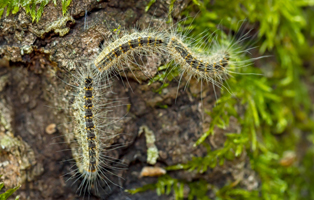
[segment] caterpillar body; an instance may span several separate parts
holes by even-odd
[[[94,65],[97,67],[100,72],[108,73],[114,68],[118,71],[120,66],[126,63],[134,63],[133,58],[136,54],[157,53],[163,53],[161,54],[167,53],[166,48],[166,43],[161,33],[146,31],[142,32],[138,32],[131,34],[127,34],[121,38],[114,41],[104,48],[94,61]],[[141,67],[139,63],[135,63],[137,66]]]
[[[229,66],[230,55],[227,51],[223,51],[219,54],[215,53],[211,55],[200,55],[194,52],[183,43],[180,39],[175,36],[172,36],[168,45],[170,53],[175,61],[182,71],[187,73],[189,76],[193,76],[199,79],[203,79],[213,82],[213,80],[217,78],[221,80],[225,77],[227,77],[227,72],[226,68]]]
[[[108,178],[108,174],[115,175],[112,171],[122,169],[122,164],[116,158],[112,158],[107,155],[106,147],[116,135],[107,130],[107,127],[113,123],[112,118],[107,117],[111,105],[103,94],[108,87],[104,81],[99,80],[95,68],[92,64],[89,63],[85,64],[76,64],[76,72],[71,74],[72,82],[69,84],[77,90],[74,94],[74,101],[71,105],[71,111],[74,123],[73,138],[71,138],[73,145],[71,145],[72,153],[75,160],[77,168],[74,172],[73,178],[77,181],[78,179],[82,178],[81,184],[79,185],[78,189],[81,193],[86,191],[90,192],[93,187],[98,194],[102,188],[101,184],[104,183],[110,188],[109,184],[106,182],[113,182]],[[117,165],[114,167],[111,165],[113,164]],[[66,136],[69,138],[71,134]]]
[[[94,61],[94,64],[100,72],[106,74],[110,73],[113,69],[118,70],[124,63],[133,62],[132,57],[137,54],[141,57],[143,53],[153,54],[152,53],[168,56],[169,60],[174,60],[175,62],[182,72],[199,79],[204,79],[214,84],[219,83],[228,77],[229,73],[228,66],[230,64],[231,54],[227,51],[231,49],[226,48],[223,50],[216,47],[211,49],[210,54],[201,54],[196,52],[185,43],[183,37],[175,33],[168,33],[164,31],[158,33],[150,31],[144,31],[142,32],[136,32],[131,34],[127,34],[120,39],[118,39],[111,43],[101,51]],[[139,67],[143,67],[140,64],[136,63]]]
[[[181,63],[185,62],[191,67],[197,70],[204,72],[208,72],[217,70],[221,67],[226,67],[228,64],[229,56],[227,52],[225,54],[227,55],[221,55],[224,57],[217,63],[205,63],[201,60],[196,59],[189,49],[180,41],[176,37],[172,37],[171,40],[166,40],[162,38],[158,37],[145,36],[143,38],[139,36],[137,39],[133,39],[121,44],[117,47],[110,51],[107,50],[102,52],[94,61],[95,66],[98,66],[98,69],[102,71],[108,69],[112,66],[116,59],[118,60],[120,56],[124,54],[133,49],[147,47],[156,48],[162,46],[169,47],[173,54],[178,53],[183,60],[179,61]],[[104,66],[102,67],[99,66]]]
[[[79,109],[80,115],[80,117],[84,116],[85,120],[85,131],[81,131],[84,133],[81,133],[80,137],[81,143],[83,149],[87,149],[89,151],[83,151],[83,170],[88,173],[92,175],[89,176],[93,177],[94,175],[93,174],[98,170],[99,160],[99,137],[97,137],[99,134],[97,129],[95,129],[95,126],[93,118],[94,117],[93,113],[95,112],[93,108],[93,77],[89,75],[85,78],[85,85],[83,89],[85,90],[84,95],[85,102],[83,107],[85,111],[83,109]],[[84,119],[80,119],[82,123]]]

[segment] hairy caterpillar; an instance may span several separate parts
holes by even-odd
[[[100,153],[100,145],[98,129],[95,127],[100,125],[94,120],[95,112],[97,112],[95,105],[94,99],[95,91],[93,94],[93,82],[95,78],[91,72],[86,73],[88,74],[83,74],[82,77],[84,79],[84,86],[81,90],[77,99],[73,105],[74,111],[75,109],[74,115],[77,119],[78,123],[78,127],[75,133],[77,134],[77,138],[82,149],[82,164],[79,169],[81,173],[89,179],[93,180],[97,177],[100,166],[100,159],[99,161]],[[83,85],[83,83],[81,83],[81,88]]]
[[[123,60],[131,53],[138,50],[141,51],[141,48],[146,48],[147,51],[154,51],[159,50],[159,47],[165,46],[165,43],[162,36],[158,34],[151,34],[147,32],[141,33],[136,33],[129,35],[127,35],[115,41],[103,50],[97,57],[94,61],[95,66],[101,71],[105,71],[114,65],[116,65]]]
[[[161,33],[145,31],[126,35],[121,38],[116,40],[107,46],[97,57],[93,62],[100,72],[109,73],[112,69],[117,69],[126,62],[130,61],[134,54],[143,54],[143,52],[154,53],[166,55],[176,62],[183,72],[185,72],[191,76],[194,76],[200,79],[204,79],[213,83],[215,79],[221,80],[227,76],[228,69],[225,69],[229,66],[230,55],[227,50],[218,52],[219,51],[212,52],[211,55],[203,55],[196,53],[183,42],[182,38],[175,34],[160,32]]]
[[[123,65],[136,64],[143,72],[147,66],[145,66],[135,58],[141,58],[152,55],[162,56],[168,61],[174,61],[174,63],[181,73],[178,88],[179,89],[180,82],[184,74],[187,76],[187,85],[192,78],[195,78],[202,83],[203,80],[212,84],[216,96],[215,86],[219,87],[223,87],[230,93],[229,88],[223,85],[223,81],[234,74],[239,74],[238,69],[245,67],[253,61],[262,57],[252,58],[245,58],[246,54],[250,54],[250,50],[254,49],[251,39],[255,36],[250,35],[251,30],[246,30],[245,22],[241,21],[237,26],[237,31],[235,35],[229,34],[226,35],[222,30],[210,34],[205,32],[205,36],[201,35],[196,39],[188,37],[185,33],[179,34],[173,26],[167,31],[149,28],[142,31],[136,31],[133,33],[126,33],[120,38],[116,37],[112,42],[108,42],[108,44],[94,60],[94,64],[103,75],[108,76],[113,71],[120,73],[121,69],[124,71]],[[131,71],[133,70],[128,66]]]
[[[141,32],[136,32],[132,34],[125,34],[122,38],[118,38],[116,34],[112,42],[107,42],[107,44],[97,57],[94,60],[94,65],[97,67],[100,74],[104,75],[108,77],[113,70],[119,74],[121,70],[125,69],[121,66],[128,65],[132,72],[130,65],[134,65],[138,67],[143,71],[146,69],[143,66],[145,62],[143,59],[153,55],[163,55],[168,58],[167,52],[164,45],[163,38],[163,32],[156,32],[149,30]],[[136,75],[133,77],[137,79]]]
[[[116,136],[116,134],[111,132],[108,127],[114,123],[115,119],[107,116],[111,107],[115,107],[115,102],[110,102],[103,94],[108,87],[107,83],[102,82],[95,72],[93,65],[80,63],[76,63],[75,65],[76,73],[70,73],[69,71],[71,81],[67,83],[74,91],[72,95],[73,102],[70,103],[70,111],[72,118],[73,134],[70,133],[66,134],[66,138],[71,141],[71,148],[74,159],[76,162],[77,169],[71,172],[75,183],[81,178],[83,179],[78,187],[78,191],[83,192],[90,192],[93,188],[96,193],[100,193],[103,187],[102,184],[106,185],[105,187],[111,188],[108,182],[117,185],[107,176],[110,175],[117,176],[111,171],[122,169],[123,165],[117,158],[110,157],[106,154],[111,150],[107,148],[112,141]]]

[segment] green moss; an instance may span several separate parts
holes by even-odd
[[[151,189],[155,189],[156,187],[156,191],[158,195],[165,194],[170,194],[173,190],[175,197],[176,200],[184,198],[183,197],[183,191],[184,183],[181,182],[176,179],[174,179],[167,175],[161,176],[163,177],[158,178],[158,182],[155,184],[148,184],[141,188],[129,190],[126,190],[126,192],[133,194],[140,192],[143,192]]]
[[[5,9],[6,9],[6,15],[7,17],[10,13],[15,14],[19,11],[20,7],[21,8],[25,9],[26,13],[30,14],[34,22],[35,19],[38,22],[43,12],[44,8],[51,0],[0,0],[0,19],[3,14]],[[66,13],[67,9],[70,4],[72,0],[63,0],[61,1],[62,5],[62,11],[63,15]],[[56,4],[57,6],[57,1],[53,0],[55,6]]]
[[[169,82],[171,81],[180,74],[180,68],[177,66],[172,62],[170,62],[158,68],[158,74],[154,77],[151,79],[149,81],[148,85],[150,85],[155,82],[158,81],[164,83],[157,89],[153,91],[160,94],[161,94],[163,89],[169,86]],[[164,107],[163,105],[162,107]]]
[[[16,190],[20,188],[20,186],[17,186],[17,187],[10,189],[9,189],[3,193],[1,194],[0,195],[0,200],[5,200],[9,198]],[[4,187],[4,183],[0,183],[0,190]],[[17,196],[16,199],[17,200],[20,198]],[[0,177],[1,179],[1,174]]]
[[[145,12],[146,12],[150,9],[151,5],[155,3],[157,1],[155,0],[150,0],[150,1],[145,8]]]

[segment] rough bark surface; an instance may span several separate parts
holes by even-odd
[[[69,60],[93,58],[98,53],[103,42],[109,39],[113,29],[120,26],[131,30],[136,22],[140,28],[156,23],[168,25],[164,22],[167,16],[170,1],[166,0],[156,1],[147,13],[145,7],[149,1],[128,0],[112,1],[83,1],[72,1],[67,15],[62,16],[61,7],[48,3],[42,17],[38,23],[32,23],[31,18],[22,10],[15,15],[11,15],[0,20],[0,140],[1,144],[0,161],[0,173],[7,189],[22,183],[22,187],[15,193],[22,199],[81,199],[76,191],[79,184],[68,180],[71,175],[71,169],[74,165],[69,145],[64,137],[66,133],[68,113],[60,109],[64,105],[55,99],[63,99],[65,88],[51,71],[63,67],[67,69]],[[158,150],[158,157],[156,167],[164,167],[189,161],[194,156],[206,156],[206,149],[202,147],[193,147],[194,142],[208,129],[211,119],[203,110],[210,111],[215,103],[215,97],[211,85],[203,85],[203,92],[198,81],[191,80],[190,87],[184,90],[186,80],[181,81],[177,95],[178,81],[174,81],[159,94],[153,91],[163,84],[159,82],[148,85],[148,78],[139,70],[135,70],[136,80],[131,72],[122,77],[112,79],[113,93],[105,94],[114,99],[123,99],[123,105],[115,109],[114,116],[119,117],[125,116],[114,129],[119,135],[113,143],[123,146],[111,152],[111,156],[121,160],[127,165],[127,169],[116,172],[124,179],[115,178],[114,182],[122,187],[111,185],[111,189],[99,196],[92,194],[88,199],[108,199],[112,200],[125,199],[174,199],[173,195],[158,196],[154,190],[131,195],[124,191],[158,181],[156,177],[140,177],[141,170],[146,166],[151,166],[147,161],[147,141],[144,134],[140,134],[140,127],[146,126],[153,134],[155,138],[154,144]],[[257,180],[244,152],[239,158],[201,174],[195,172],[179,171],[168,171],[169,176],[188,181],[197,180],[201,177],[219,188],[231,181],[239,181],[243,187],[249,190],[257,188]],[[240,132],[236,120],[231,119],[231,126],[226,130],[217,129],[216,134],[207,139],[213,149],[221,147],[225,139],[224,132]],[[157,72],[157,67],[163,62],[153,57],[146,60],[147,71],[143,72],[153,77]],[[172,14],[175,20],[180,20],[180,13],[188,4],[188,0],[177,0]],[[87,21],[88,28],[84,29],[85,10],[88,10]],[[213,198],[213,194],[209,189],[208,196]],[[167,105],[166,109],[159,105]]]

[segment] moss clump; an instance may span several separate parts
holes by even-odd
[[[21,8],[25,9],[26,13],[30,14],[34,22],[35,19],[38,22],[43,12],[44,8],[51,0],[0,0],[0,19],[3,14],[5,9],[6,9],[6,15],[7,17],[10,13],[15,14],[19,11],[20,7]],[[61,1],[62,5],[62,10],[63,14],[65,14],[67,10],[67,9],[70,4],[72,0],[63,0]],[[57,6],[57,1],[53,0],[55,6],[56,4]]]
[[[0,200],[5,200],[9,198],[16,190],[20,188],[20,186],[16,186],[18,187],[15,187],[4,192],[5,193],[0,194]],[[0,191],[4,186],[4,184],[2,183],[0,183]],[[20,197],[16,197],[16,200],[20,199],[18,198]],[[1,174],[0,177],[1,179]]]

